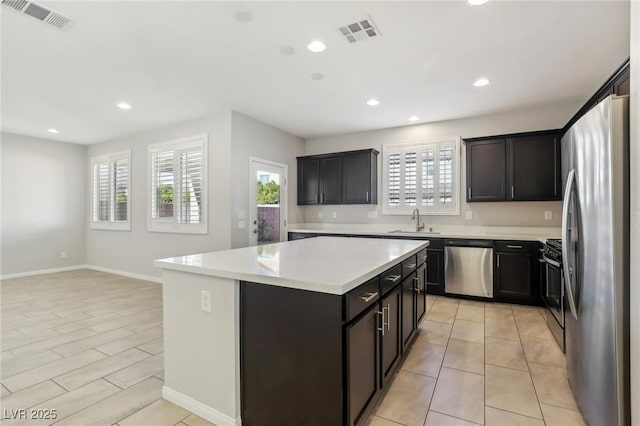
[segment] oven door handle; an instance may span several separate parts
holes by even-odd
[[[544,261],[549,264],[558,268],[561,268],[561,264],[560,263],[550,259],[545,256],[543,256]]]

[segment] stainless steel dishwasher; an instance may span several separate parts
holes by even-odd
[[[445,240],[445,292],[449,294],[467,295],[488,298],[493,298],[493,242],[485,240]]]

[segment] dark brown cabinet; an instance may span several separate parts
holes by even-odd
[[[378,151],[371,149],[352,151],[311,156],[298,157],[298,205],[331,204],[377,204],[377,159]]]
[[[467,156],[466,160],[467,168],[467,202],[482,201],[504,201],[506,197],[505,189],[506,179],[506,139],[488,139],[467,144],[466,152]]]
[[[507,199],[511,201],[532,201],[557,200],[561,199],[560,180],[560,142],[559,133],[555,131],[550,133],[537,133],[507,139],[507,148],[508,180],[511,184],[508,188]]]
[[[342,159],[340,156],[323,158],[320,161],[320,191],[319,196],[321,204],[337,204],[341,203],[342,197]]]
[[[381,302],[381,313],[382,317],[381,332],[381,377],[381,387],[390,379],[400,358],[402,345],[401,338],[401,286],[396,286]]]
[[[317,158],[303,158],[298,160],[298,181],[297,185],[298,193],[298,204],[303,205],[311,205],[320,203],[320,160]]]
[[[506,242],[500,241],[494,241],[494,300],[500,302],[521,303],[535,305],[541,305],[538,278],[538,268],[533,266],[538,263],[536,252],[537,244],[533,242],[513,241]]]
[[[420,323],[426,312],[426,266],[424,263],[420,266],[419,266],[416,272],[416,282],[415,286],[416,298],[416,326]]]
[[[466,139],[467,167],[467,202],[502,201],[537,201],[561,199],[560,182],[560,151],[559,130]]]
[[[342,157],[342,204],[377,204],[377,152],[368,150],[344,154]]]
[[[378,346],[378,331],[379,317],[376,305],[372,307],[359,319],[346,328],[347,372],[347,399],[348,425],[354,425],[358,423],[369,403],[374,397],[378,390],[379,355]]]
[[[444,281],[444,241],[439,239],[431,239],[429,246],[427,249],[426,274],[426,293],[428,294],[443,295],[445,290]]]
[[[416,329],[416,324],[415,295],[415,271],[403,279],[401,286],[402,298],[402,344],[403,352],[411,342],[411,339]]]

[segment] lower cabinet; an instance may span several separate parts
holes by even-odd
[[[379,386],[378,376],[379,372],[379,332],[380,317],[377,305],[374,305],[359,319],[346,328],[347,374],[347,407],[349,425],[354,425],[358,423],[369,403],[377,393]]]
[[[423,249],[418,255],[413,255],[344,295],[337,295],[244,282],[240,285],[240,360],[242,424],[246,426],[271,426],[294,425],[319,426],[362,426],[400,364],[415,336],[418,318],[424,314],[425,298],[425,266],[426,254]]]
[[[416,285],[415,289],[416,305],[416,328],[424,316],[426,312],[426,264],[422,263],[418,268],[416,274]]]
[[[401,355],[402,346],[401,337],[401,287],[397,286],[382,299],[380,312],[381,316],[381,367],[381,387],[391,378],[394,371],[394,367],[397,365]]]
[[[410,275],[403,279],[401,286],[402,296],[402,347],[403,351],[410,343],[416,328],[416,314],[414,301],[415,299],[416,273],[414,272],[410,274]]]
[[[539,269],[533,266],[538,263],[535,251],[537,247],[537,243],[520,241],[504,242],[495,241],[494,246],[494,300],[498,302],[518,303],[536,305],[541,304],[538,276]]]

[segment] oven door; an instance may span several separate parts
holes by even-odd
[[[560,326],[564,328],[564,305],[563,301],[564,295],[564,285],[562,268],[561,264],[553,260],[543,256],[545,263],[546,283],[546,287],[544,290],[543,297],[549,310],[560,325]]]

